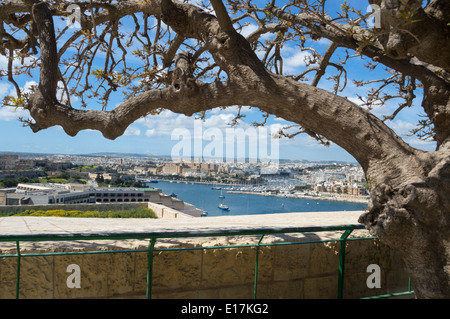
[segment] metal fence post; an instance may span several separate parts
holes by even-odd
[[[346,240],[353,230],[354,229],[347,229],[342,235],[340,239],[339,263],[338,286],[338,299],[342,299],[343,297],[344,276],[345,260],[345,258]]]
[[[151,300],[152,296],[152,289],[153,269],[153,257],[154,247],[156,242],[156,238],[151,238],[149,243],[148,254],[148,258],[147,277],[147,281],[146,298]]]
[[[19,241],[16,242],[17,252],[17,265],[16,284],[16,294],[15,298],[18,299],[19,299],[20,281],[20,277],[21,259],[21,255],[20,250]]]
[[[262,241],[264,237],[264,233],[260,238],[258,243],[257,246],[256,253],[255,270],[254,290],[254,299],[256,299],[257,291],[257,282],[259,263],[259,253],[261,241]]]

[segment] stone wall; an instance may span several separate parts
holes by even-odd
[[[64,210],[71,211],[69,210],[90,211],[103,211],[127,209],[131,209],[139,207],[147,207],[149,203],[146,202],[134,203],[117,203],[85,204],[56,204],[34,205],[0,205],[0,212],[16,212],[14,213],[22,212],[28,210]]]
[[[148,208],[149,208],[154,211],[157,217],[160,218],[193,218],[193,216],[184,213],[180,211],[166,206],[161,204],[152,203],[148,203]]]
[[[144,298],[147,284],[147,268],[148,256],[147,252],[29,257],[21,257],[20,298]],[[218,248],[198,250],[168,251],[155,251],[153,267],[153,298],[253,298],[256,251],[256,247]],[[289,245],[264,246],[260,248],[257,298],[336,298],[338,283],[339,242],[321,242]],[[388,248],[374,239],[348,240],[345,267],[344,298],[357,298],[404,291],[408,290],[408,278],[398,257]],[[148,249],[148,242],[143,240],[124,241],[68,242],[61,243],[39,242],[22,244],[22,255],[29,252],[72,251],[124,249]],[[155,249],[187,247],[211,247],[227,245],[257,244],[259,238],[252,236],[188,239],[159,239],[156,244]],[[4,258],[0,259],[0,298],[15,298],[17,258]],[[266,236],[262,243],[300,242],[339,238],[340,234],[324,233],[307,235],[280,235]],[[369,274],[366,267],[371,264],[378,264],[381,270],[381,288],[368,288],[366,282]],[[68,288],[67,281],[71,273],[66,270],[71,263],[80,266],[80,288]],[[1,243],[2,254],[15,253],[14,244]],[[356,231],[353,237],[367,236],[366,231]]]

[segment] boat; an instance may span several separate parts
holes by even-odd
[[[172,192],[170,195],[170,196],[175,198],[178,196],[176,194]]]
[[[213,187],[210,189],[215,190],[220,190],[223,188],[219,187]]]
[[[204,202],[202,199],[202,210],[201,217],[205,217],[208,216],[208,212],[204,209]]]
[[[225,197],[222,192],[221,190],[221,195],[220,193],[219,198],[224,199],[222,198],[226,198]]]
[[[229,211],[229,207],[226,205],[222,203],[222,204],[219,205],[218,208],[225,211]]]

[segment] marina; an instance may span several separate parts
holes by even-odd
[[[176,195],[178,199],[191,204],[200,209],[206,212],[204,216],[242,215],[311,212],[340,211],[363,211],[368,205],[362,197],[358,202],[346,201],[342,201],[335,197],[325,198],[309,194],[291,193],[288,188],[269,186],[239,186],[217,185],[211,184],[168,181],[160,181],[154,186],[159,188],[163,193],[167,194]]]

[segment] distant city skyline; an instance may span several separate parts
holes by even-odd
[[[172,149],[179,141],[171,138],[169,128],[174,128],[169,122],[180,122],[178,127],[192,130],[193,124],[188,124],[194,120],[178,114],[167,114],[166,118],[160,117],[142,119],[131,125],[124,135],[113,141],[105,138],[98,132],[89,130],[80,132],[76,137],[69,137],[60,127],[53,127],[34,134],[29,128],[25,127],[12,115],[21,116],[24,110],[17,110],[15,114],[3,107],[0,111],[0,124],[3,137],[0,143],[0,151],[14,152],[50,153],[73,154],[85,154],[102,152],[133,153],[147,155],[171,155]],[[355,162],[354,158],[344,150],[332,142],[331,147],[326,147],[304,134],[291,139],[283,138],[279,140],[279,159],[294,159],[314,161],[321,160],[330,160]],[[402,119],[390,123],[402,137],[414,147],[431,151],[436,147],[433,142],[420,141],[417,137],[408,136],[409,132],[415,125],[413,120]],[[232,113],[225,110],[212,116],[210,120],[206,123],[207,127],[216,127],[222,130],[226,129],[226,119],[231,120]],[[276,118],[270,125],[279,126],[285,121]],[[408,116],[413,117],[414,108],[410,108]],[[211,141],[203,140],[203,147]],[[218,121],[223,121],[220,125],[214,126]],[[246,123],[243,127],[247,127],[251,124]],[[153,128],[147,127],[154,124]],[[419,112],[416,106],[415,110]]]

